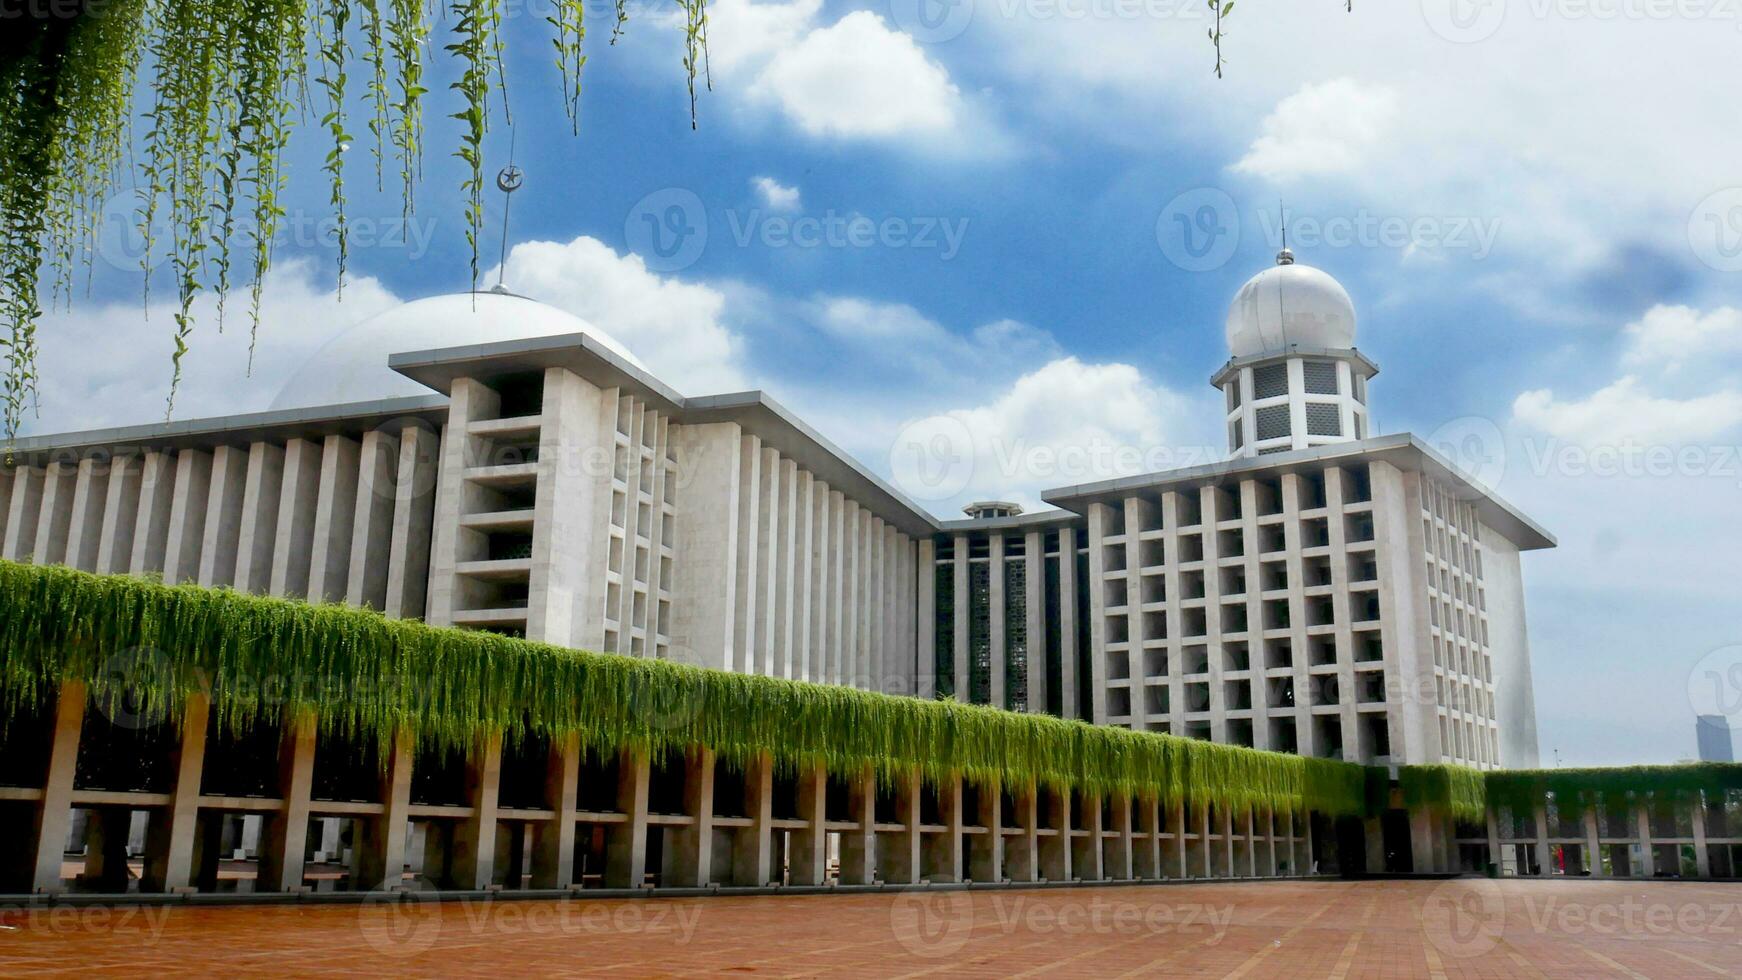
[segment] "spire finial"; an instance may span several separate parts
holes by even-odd
[[[496,181],[498,189],[505,195],[498,282],[492,291],[500,293],[505,292],[506,253],[508,244],[509,224],[509,208],[512,193],[521,187],[524,179],[524,172],[514,164],[515,133],[511,127],[510,134],[510,157],[508,165],[498,172]]]
[[[1294,256],[1287,243],[1286,214],[1286,209],[1283,202],[1279,197],[1279,212],[1281,223],[1282,246],[1276,258],[1277,265],[1292,265],[1294,261]]]

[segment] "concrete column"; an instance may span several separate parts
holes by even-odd
[[[86,571],[95,571],[102,537],[104,515],[112,464],[110,461],[87,457],[78,463],[66,543],[65,564]]]
[[[1112,839],[1111,864],[1103,868],[1104,875],[1111,880],[1128,880],[1134,877],[1133,868],[1134,841],[1131,819],[1133,802],[1127,795],[1115,794],[1112,798],[1113,823],[1110,829],[1119,835]]]
[[[412,738],[403,733],[395,738],[382,780],[381,797],[383,812],[380,817],[357,821],[363,839],[356,843],[358,858],[358,887],[372,891],[393,891],[402,888],[406,862],[411,779],[414,759]]]
[[[626,815],[626,821],[607,834],[605,881],[607,887],[641,889],[645,881],[649,791],[651,772],[650,760],[644,753],[627,750],[621,754],[618,769],[617,803],[619,810]]]
[[[138,502],[141,486],[142,460],[135,456],[125,456],[112,459],[105,497],[95,568],[101,574],[126,572],[131,555],[138,514]]]
[[[278,509],[280,505],[284,472],[284,451],[282,447],[262,441],[253,443],[249,451],[242,506],[242,518],[235,559],[234,579],[237,590],[259,593],[266,592],[271,586],[272,551],[277,539]]]
[[[1591,877],[1595,878],[1608,877],[1603,868],[1598,815],[1598,805],[1586,806],[1583,815],[1583,821],[1587,848],[1589,855],[1587,861]]]
[[[1142,880],[1162,878],[1161,829],[1161,816],[1156,798],[1139,796],[1135,802],[1141,817],[1141,828],[1133,847],[1133,877]]]
[[[1103,828],[1101,802],[1099,797],[1083,793],[1081,797],[1084,823],[1089,836],[1085,838],[1073,837],[1073,841],[1086,841],[1088,845],[1073,852],[1073,873],[1079,881],[1100,881],[1105,879],[1102,832]]]
[[[1045,534],[1040,531],[1031,531],[1025,537],[1025,603],[1027,678],[1027,703],[1029,713],[1045,713],[1047,704],[1047,675],[1045,655],[1046,646],[1045,551]]]
[[[999,708],[1007,708],[1006,649],[1007,642],[1005,580],[1004,569],[1005,551],[1003,534],[992,532],[989,537],[988,582],[990,668],[989,672],[989,704]]]
[[[807,828],[793,834],[790,862],[791,880],[794,885],[823,885],[826,877],[827,837],[825,825],[827,777],[826,769],[819,765],[802,769],[798,776],[798,805],[800,818],[807,822]]]
[[[849,803],[856,828],[842,833],[840,851],[840,879],[843,884],[868,885],[876,881],[875,844],[875,811],[876,785],[873,771],[868,768],[852,777],[849,792]]]
[[[935,883],[959,883],[962,879],[963,840],[962,787],[960,777],[942,780],[937,787],[940,822],[945,829],[941,834],[930,835],[930,846],[922,846],[923,875],[929,881]]]
[[[1190,863],[1190,850],[1187,839],[1189,831],[1188,810],[1182,801],[1172,806],[1172,820],[1175,828],[1174,839],[1177,862],[1177,877],[1184,879],[1192,877]]]
[[[61,564],[65,562],[74,501],[77,491],[78,468],[76,463],[57,459],[47,466],[36,532],[32,560],[37,565]]]
[[[297,892],[303,890],[303,876],[316,744],[316,723],[311,715],[287,721],[279,754],[279,787],[283,808],[267,823],[258,872],[259,890],[269,892]]]
[[[396,481],[400,463],[398,439],[377,429],[364,433],[361,444],[347,576],[346,603],[352,606],[382,610],[386,607],[395,504],[397,497]]]
[[[1038,814],[1045,813],[1047,823],[1054,832],[1038,839],[1040,878],[1050,882],[1066,882],[1072,879],[1072,848],[1069,833],[1071,826],[1068,792],[1048,788],[1041,796]]]
[[[1545,876],[1551,875],[1552,871],[1550,863],[1551,851],[1548,841],[1549,833],[1546,808],[1545,804],[1538,804],[1535,809],[1534,818],[1536,832],[1534,846],[1540,875]]]
[[[500,733],[491,733],[480,738],[467,762],[466,773],[467,801],[473,812],[454,829],[453,886],[465,890],[481,890],[489,887],[494,879],[500,781],[502,757],[502,737]]]
[[[1411,842],[1412,871],[1419,874],[1442,872],[1446,870],[1442,862],[1442,855],[1440,825],[1446,816],[1436,808],[1423,807],[1409,811]]]
[[[972,817],[974,824],[984,829],[985,833],[972,836],[970,844],[969,877],[976,883],[996,883],[1004,880],[1003,867],[1002,788],[996,783],[979,787],[977,812],[968,816]]]
[[[751,762],[745,773],[745,812],[751,821],[750,827],[740,829],[734,836],[733,871],[733,885],[761,887],[770,883],[773,878],[772,832],[773,764],[769,757],[761,756]]]
[[[183,450],[175,456],[176,476],[166,539],[163,573],[164,581],[169,584],[197,579],[213,459],[210,453],[194,450]]]
[[[913,884],[919,881],[921,874],[921,845],[919,829],[920,774],[916,771],[895,776],[893,788],[895,792],[897,817],[903,829],[880,834],[877,841],[881,880],[891,884]]]
[[[142,462],[139,493],[131,552],[125,559],[128,572],[136,575],[163,571],[166,553],[167,537],[177,467],[173,456],[163,452],[147,451]]]
[[[32,890],[39,893],[57,893],[62,890],[61,867],[64,848],[71,829],[71,810],[79,742],[87,701],[86,686],[80,681],[67,681],[62,684],[57,697],[42,798],[39,804],[35,826]]]
[[[916,579],[916,658],[915,693],[920,699],[931,700],[936,697],[937,685],[936,654],[936,543],[930,538],[923,538],[917,542]]]
[[[952,556],[953,606],[953,683],[955,701],[966,702],[971,700],[971,673],[969,647],[969,621],[971,602],[969,583],[969,536],[959,534],[954,537]]]
[[[1503,866],[1502,847],[1498,831],[1498,814],[1496,808],[1490,804],[1486,811],[1486,830],[1489,862],[1498,871]]]
[[[672,846],[676,851],[672,865],[675,870],[673,884],[677,886],[704,888],[712,885],[716,754],[710,750],[695,747],[686,758],[687,773],[684,790],[684,812],[694,818],[694,823],[671,834]]]
[[[1004,844],[1009,850],[1008,862],[1009,877],[1013,882],[1032,883],[1040,878],[1039,857],[1039,838],[1037,834],[1037,788],[1030,785],[1021,788],[1015,797],[1016,813],[1022,833]]]
[[[434,511],[436,470],[440,452],[440,436],[432,430],[414,425],[401,430],[388,563],[385,614],[394,618],[424,616],[426,605]]]
[[[358,478],[361,449],[357,441],[337,434],[326,437],[322,449],[322,459],[315,514],[308,597],[313,601],[345,601],[358,488]]]
[[[1639,877],[1650,878],[1655,876],[1655,857],[1653,849],[1649,817],[1649,810],[1642,804],[1634,807],[1635,822],[1641,850],[1641,866],[1639,870]]]
[[[4,536],[0,538],[0,557],[9,560],[23,560],[33,557],[45,475],[44,469],[21,465],[13,471],[7,506]]]
[[[285,448],[268,592],[275,596],[304,597],[308,592],[313,551],[316,515],[321,483],[322,450],[319,444],[301,438],[288,440]]]
[[[249,462],[247,450],[232,446],[220,446],[213,453],[197,574],[198,584],[205,586],[231,586],[235,582]]]
[[[1701,878],[1711,877],[1705,818],[1705,809],[1699,797],[1692,799],[1692,824],[1696,861],[1697,875]]]
[[[195,836],[210,701],[205,694],[197,693],[188,696],[178,735],[177,747],[170,756],[175,774],[168,807],[153,815],[148,834],[145,868],[141,884],[143,890],[174,893],[192,890],[194,882]]]
[[[1079,680],[1077,676],[1078,611],[1077,600],[1077,558],[1076,529],[1069,526],[1060,527],[1060,607],[1061,709],[1064,718],[1080,718]]]

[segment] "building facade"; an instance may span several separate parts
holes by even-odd
[[[944,697],[1267,749],[1377,764],[1456,762],[1480,768],[1535,766],[1537,753],[1520,556],[1554,543],[1546,533],[1411,436],[1370,434],[1368,389],[1377,367],[1354,347],[1354,306],[1334,280],[1283,255],[1238,294],[1226,325],[1231,358],[1212,380],[1226,395],[1229,459],[1210,465],[1047,491],[1038,513],[1004,502],[976,506],[965,521],[933,517],[760,391],[688,398],[656,379],[633,355],[584,322],[522,297],[490,292],[417,301],[355,327],[300,373],[276,409],[262,414],[22,439],[0,475],[0,557],[375,608],[387,615],[517,635],[561,645],[923,697]]]

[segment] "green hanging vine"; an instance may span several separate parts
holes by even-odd
[[[196,326],[194,306],[201,293],[214,292],[220,330],[229,292],[243,275],[249,282],[249,369],[260,328],[261,289],[284,212],[284,154],[299,108],[307,105],[312,44],[314,87],[324,98],[319,117],[330,147],[323,167],[335,218],[339,286],[347,273],[350,234],[344,189],[350,54],[359,50],[367,62],[366,103],[378,186],[390,151],[398,163],[403,214],[411,215],[422,168],[424,77],[432,30],[428,0],[68,0],[49,9],[33,5],[8,16],[0,36],[0,340],[5,362],[0,384],[0,422],[10,440],[35,402],[37,333],[45,284],[51,301],[71,302],[76,268],[90,269],[103,203],[124,173],[136,96],[142,133],[133,181],[141,198],[137,226],[146,283],[160,257],[174,285],[171,376],[165,411],[171,413]],[[483,166],[492,88],[502,93],[502,113],[508,118],[501,0],[448,0],[452,35],[442,48],[459,63],[456,154],[465,167],[462,208],[472,284],[477,282],[483,213]],[[554,0],[549,17],[565,111],[578,131],[585,34],[584,0]],[[683,9],[682,57],[693,128],[701,90],[710,89],[707,0],[676,0]],[[1222,21],[1232,12],[1232,0],[1211,0],[1217,75],[1222,74]],[[611,42],[622,36],[629,16],[627,0],[615,0]],[[233,244],[248,258],[232,262]]]

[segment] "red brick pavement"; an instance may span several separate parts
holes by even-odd
[[[939,976],[1362,978],[1706,977],[1742,975],[1742,886],[1720,883],[1462,880],[1449,882],[1264,882],[1071,889],[689,899],[477,902],[30,910],[0,910],[0,974],[382,974],[527,976],[842,975],[882,977]]]

